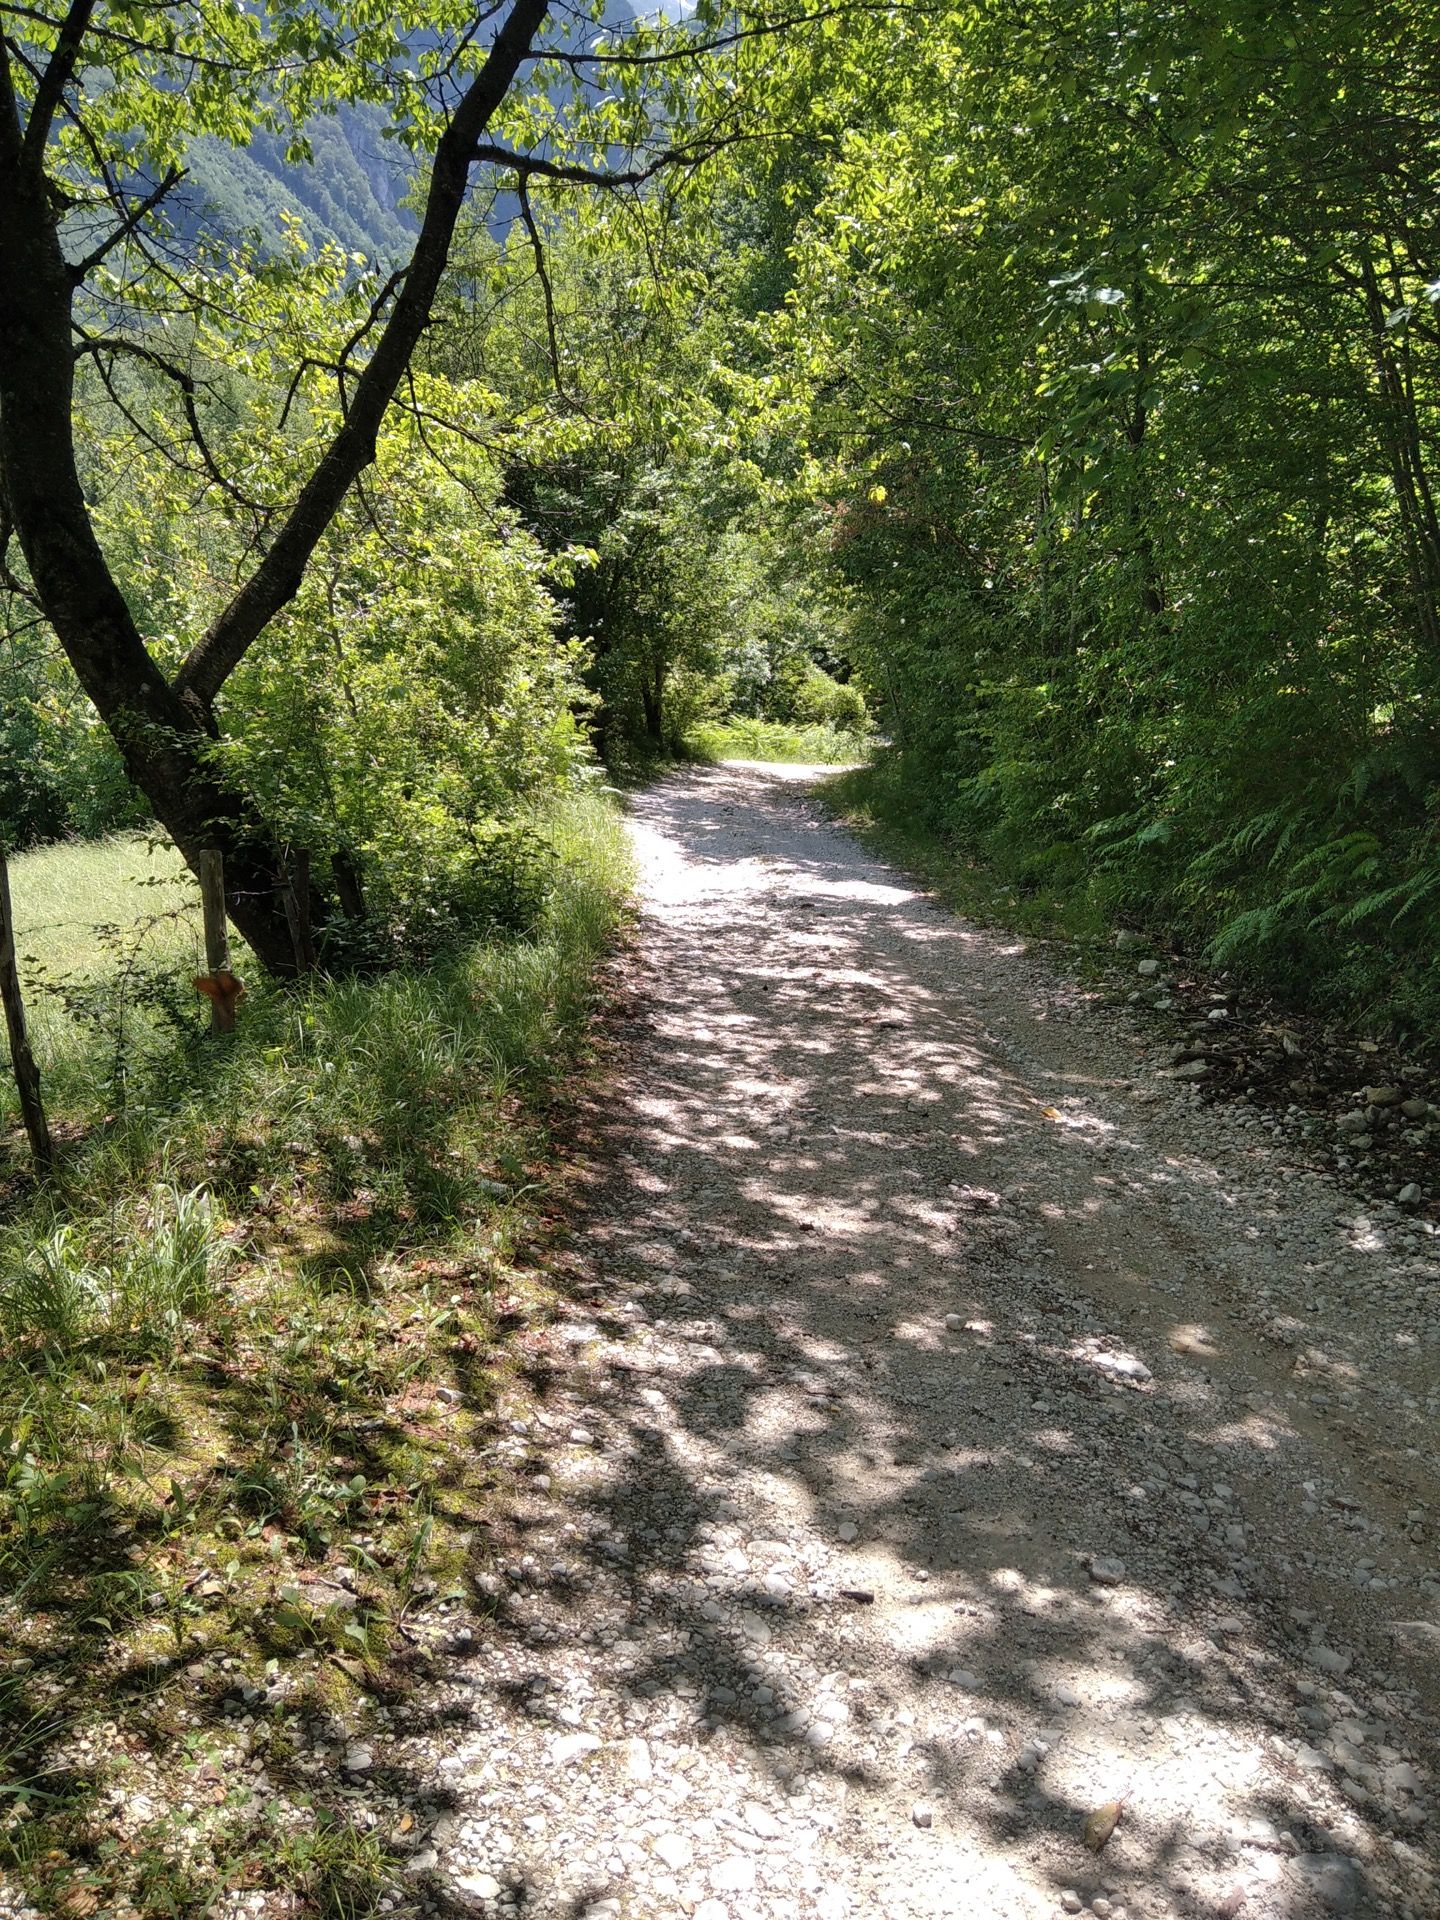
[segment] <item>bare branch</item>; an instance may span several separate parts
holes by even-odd
[[[519,178],[538,177],[565,183],[616,189],[644,185],[671,168],[694,167],[737,144],[775,140],[779,130],[773,128],[756,131],[713,134],[661,151],[644,166],[613,170],[590,167],[574,162],[555,161],[539,155],[523,154],[491,143],[477,143],[471,157],[478,163],[493,165],[513,170]]]
[[[76,327],[80,340],[75,357],[93,357],[111,398],[138,432],[146,431],[117,393],[100,356],[133,358],[152,368],[179,390],[189,432],[209,482],[248,512],[263,514],[267,509],[246,495],[223,472],[209,444],[200,421],[197,403],[198,384],[188,370],[164,355],[138,341],[122,336],[93,336]],[[144,434],[152,445],[161,445],[153,435]],[[170,449],[160,449],[172,458]]]
[[[531,245],[544,305],[548,348],[556,392],[563,397],[565,392],[556,320],[554,297],[542,242],[532,211],[526,177],[522,176],[518,186],[518,195],[521,217]]]
[[[832,19],[860,15],[945,15],[946,7],[906,4],[901,0],[854,0],[849,4],[839,4],[807,12],[799,12],[734,30],[708,39],[646,53],[568,51],[548,48],[537,51],[537,57],[575,69],[590,66],[615,66],[639,68],[694,62],[754,39],[768,38]]]
[[[82,259],[70,268],[72,283],[78,286],[116,247],[132,237],[143,221],[163,200],[184,176],[182,170],[173,167],[148,195],[132,205],[118,227],[101,243]]]

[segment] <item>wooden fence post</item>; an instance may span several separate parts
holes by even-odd
[[[197,989],[205,993],[211,1002],[211,1029],[214,1034],[234,1031],[236,1002],[243,990],[231,971],[224,883],[223,856],[218,850],[208,849],[199,852],[197,866],[202,902],[205,954],[207,973],[196,981]]]
[[[303,974],[315,971],[316,960],[311,921],[310,852],[306,849],[290,849],[285,865],[285,881],[283,899],[298,971]]]
[[[43,1176],[52,1169],[55,1155],[41,1096],[40,1076],[29,1043],[21,988],[17,966],[14,925],[6,854],[0,847],[0,996],[3,1000],[12,1065],[24,1124],[37,1171]]]

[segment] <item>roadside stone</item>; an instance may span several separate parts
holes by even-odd
[[[1126,1568],[1124,1562],[1117,1558],[1108,1556],[1092,1556],[1088,1564],[1089,1577],[1097,1584],[1106,1587],[1114,1587],[1124,1583],[1126,1576]]]
[[[1090,1356],[1090,1363],[1098,1370],[1118,1379],[1133,1381],[1143,1384],[1152,1380],[1153,1376],[1147,1365],[1136,1356],[1127,1352],[1100,1351]]]
[[[1315,1644],[1306,1648],[1302,1657],[1306,1663],[1330,1675],[1341,1677],[1348,1673],[1353,1663],[1353,1656],[1347,1653],[1340,1653],[1322,1644]]]
[[[470,1899],[485,1902],[497,1900],[503,1890],[502,1884],[494,1875],[484,1872],[456,1875],[452,1884],[458,1892]]]
[[[758,1801],[746,1801],[743,1811],[743,1818],[749,1830],[761,1839],[770,1840],[782,1837],[784,1830],[781,1824],[769,1810]]]
[[[598,1736],[588,1732],[579,1732],[559,1737],[553,1744],[550,1755],[555,1765],[562,1766],[570,1764],[597,1750],[603,1744]]]
[[[1332,1853],[1303,1853],[1292,1859],[1286,1870],[1292,1885],[1310,1896],[1324,1912],[1345,1915],[1355,1912],[1359,1903],[1361,1884],[1358,1874],[1344,1856]]]
[[[694,1856],[693,1845],[688,1837],[678,1832],[663,1833],[655,1842],[653,1850],[657,1858],[673,1871],[679,1871],[690,1865]]]
[[[623,1777],[637,1784],[647,1783],[652,1779],[654,1771],[653,1762],[648,1743],[641,1737],[631,1737],[620,1742],[617,1751],[620,1770]]]
[[[918,1803],[912,1807],[912,1822],[918,1829],[930,1829],[933,1824],[933,1810],[928,1804]]]

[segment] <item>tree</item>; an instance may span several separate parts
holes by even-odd
[[[604,9],[569,11],[559,30],[547,31],[548,0],[412,6],[393,22],[364,7],[324,9],[297,0],[262,10],[225,0],[208,7],[74,0],[63,13],[38,4],[0,6],[0,562],[6,589],[33,597],[122,753],[126,769],[191,864],[206,846],[224,853],[229,911],[267,970],[286,975],[295,965],[277,888],[284,855],[270,824],[216,758],[221,696],[241,660],[297,593],[318,542],[375,454],[378,433],[428,325],[474,176],[516,195],[543,274],[540,232],[528,202],[533,181],[636,191],[671,168],[685,172],[735,134],[743,104],[719,89],[708,124],[681,132],[685,103],[677,74],[737,43],[737,34],[715,32],[713,7],[698,33],[626,24],[623,47],[603,38]],[[263,477],[222,471],[205,428],[208,397],[185,343],[201,321],[226,313],[231,289],[222,263],[178,261],[163,216],[183,177],[187,141],[206,134],[240,145],[261,128],[280,134],[302,161],[308,120],[355,97],[386,105],[394,133],[418,158],[423,208],[415,246],[402,269],[367,284],[363,312],[323,347],[303,346],[283,396],[282,421],[328,377],[333,418],[301,483],[284,502],[267,497]],[[176,461],[252,523],[251,561],[216,616],[167,672],[140,629],[97,536],[76,443],[77,368],[112,374],[120,362],[136,362],[172,394],[188,444]],[[242,350],[248,315],[228,313]],[[331,319],[354,313],[354,285]],[[561,86],[570,85],[573,112],[562,111]]]

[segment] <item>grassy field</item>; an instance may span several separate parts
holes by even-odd
[[[65,843],[16,856],[9,864],[19,964],[33,1046],[46,1086],[46,1095],[59,1113],[80,1111],[95,1091],[98,1039],[107,1022],[103,1005],[106,997],[133,1017],[155,978],[169,978],[188,992],[200,1025],[198,997],[188,983],[203,969],[199,896],[193,880],[172,845],[143,834],[124,834],[94,843]],[[14,1089],[7,1074],[0,1074],[0,1130],[19,1124]],[[9,1060],[0,1034],[0,1063]],[[121,1014],[115,1011],[108,1022],[112,1032]]]
[[[362,1731],[391,1648],[415,1604],[471,1578],[466,1540],[490,1493],[475,1447],[517,1386],[513,1328],[545,1317],[551,1285],[533,1259],[561,1187],[557,1135],[569,1081],[585,1061],[598,965],[614,940],[630,878],[619,819],[598,795],[574,802],[547,824],[557,859],[547,906],[529,934],[460,948],[434,967],[249,995],[233,1042],[212,1041],[193,1002],[193,905],[188,880],[135,841],[53,850],[16,863],[33,976],[74,974],[70,1007],[42,995],[36,1021],[63,1155],[49,1190],[30,1187],[13,1132],[0,1248],[0,1906],[7,1882],[46,1913],[200,1914],[263,1859],[268,1879],[314,1914],[373,1912],[386,1880],[382,1849],[293,1761],[304,1724]],[[263,1796],[250,1790],[250,1760],[235,1750],[237,1687],[264,1690],[246,1737],[271,1779]],[[116,1010],[134,935],[160,983]],[[111,973],[86,936],[92,916],[119,929]],[[114,1805],[150,1809],[118,1831]]]

